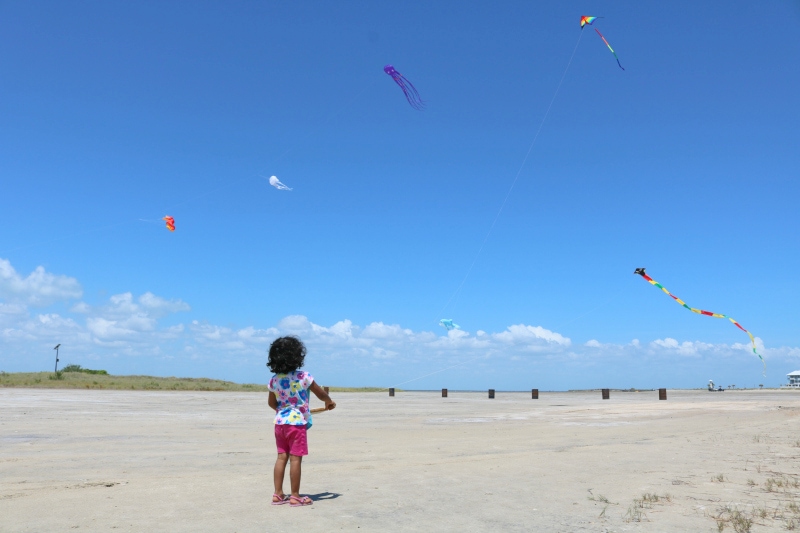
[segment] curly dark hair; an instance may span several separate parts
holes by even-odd
[[[270,347],[267,365],[273,373],[278,374],[290,373],[297,370],[303,366],[306,353],[306,348],[299,338],[292,336],[286,336],[275,339]]]

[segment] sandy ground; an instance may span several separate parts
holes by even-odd
[[[309,436],[311,452],[304,463],[302,490],[316,501],[306,509],[270,505],[275,447],[266,395],[259,393],[0,389],[0,531],[133,531],[294,532],[299,522],[306,531],[683,531],[734,531],[750,518],[753,532],[800,529],[800,392],[790,391],[669,391],[668,401],[657,401],[657,392],[619,393],[604,402],[598,393],[542,393],[537,401],[528,394],[499,392],[493,401],[483,393],[453,393],[445,400],[436,392],[335,394],[338,410],[318,415]]]

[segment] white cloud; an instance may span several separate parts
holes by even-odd
[[[571,345],[571,340],[559,334],[539,326],[532,326],[521,324],[509,326],[505,332],[493,335],[497,339],[507,343],[512,343],[516,344],[523,343],[535,344],[540,346],[545,344],[549,345],[554,344],[567,347]]]
[[[27,315],[27,309],[25,305],[19,304],[8,304],[0,303],[0,318],[3,315]]]
[[[46,272],[42,266],[38,266],[31,274],[24,278],[14,269],[8,260],[0,259],[0,296],[8,301],[21,303],[32,306],[41,307],[49,305],[58,301],[76,299],[82,297],[82,288],[76,279],[62,275],[56,275]]]
[[[319,324],[302,315],[286,316],[274,325],[228,327],[189,318],[183,322],[178,319],[192,309],[185,301],[158,296],[149,292],[136,296],[130,292],[112,295],[106,302],[92,306],[82,301],[75,302],[66,313],[47,312],[33,313],[31,307],[80,297],[80,286],[75,279],[48,273],[41,267],[23,280],[7,261],[0,260],[0,297],[7,301],[0,301],[0,360],[8,370],[9,358],[41,353],[59,342],[88,358],[114,357],[119,355],[198,359],[219,363],[263,360],[271,342],[280,335],[298,335],[308,346],[310,356],[341,367],[386,367],[391,373],[408,371],[413,368],[460,367],[464,361],[484,360],[497,362],[555,360],[571,364],[595,364],[601,361],[632,361],[669,364],[679,360],[737,358],[743,361],[753,355],[747,343],[713,344],[696,340],[658,339],[642,342],[637,339],[621,343],[606,343],[594,338],[574,346],[570,338],[539,325],[514,324],[498,332],[454,330],[416,331],[400,325],[377,321],[361,326],[345,318],[328,326]],[[800,362],[800,347],[767,348],[756,338],[758,350],[768,359]]]
[[[190,306],[181,300],[167,300],[148,292],[137,298],[141,307],[147,310],[150,315],[162,316],[167,314],[191,310]]]

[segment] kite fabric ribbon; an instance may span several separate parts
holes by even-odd
[[[594,28],[597,33],[603,41],[614,56],[619,66],[622,70],[626,70],[622,66],[616,53],[608,42],[602,34],[597,28]],[[588,16],[581,16],[580,21],[580,26],[582,31],[586,25],[593,25],[594,20],[604,17]]]
[[[425,104],[413,84],[396,70],[391,64],[387,64],[384,68],[384,72],[392,78],[401,89],[412,108],[421,111],[425,109]]]
[[[716,318],[726,318],[741,330],[748,334],[752,344],[752,352],[759,357],[763,365],[763,375],[766,376],[766,364],[762,356],[757,352],[755,338],[749,331],[744,328],[734,319],[726,315],[698,309],[689,306],[682,300],[669,292],[666,288],[646,274],[645,268],[637,268],[633,274],[638,274],[651,284],[660,289],[672,298],[678,303],[687,309],[695,313]]]
[[[594,28],[597,33],[601,38],[611,52],[614,56],[617,62],[619,67],[623,70],[626,70],[622,66],[616,53],[608,42],[605,38],[599,31],[597,28]]]

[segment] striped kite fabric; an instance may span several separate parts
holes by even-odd
[[[733,318],[723,314],[720,314],[691,307],[678,297],[672,294],[662,285],[647,275],[644,268],[637,268],[633,274],[638,274],[651,284],[664,292],[685,308],[695,313],[716,318],[726,318],[741,330],[748,334],[752,344],[752,352],[759,357],[763,365],[763,374],[766,375],[766,364],[762,356],[757,352],[755,338],[749,331],[744,328]]]

